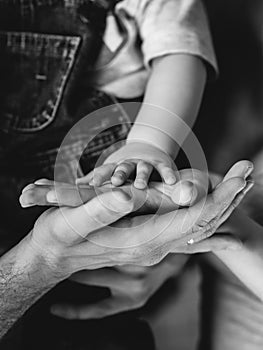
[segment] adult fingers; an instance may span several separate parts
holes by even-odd
[[[137,170],[136,177],[134,182],[134,186],[138,189],[144,189],[146,188],[151,174],[153,170],[153,166],[152,165],[148,163],[143,161],[139,161],[137,165],[136,172]]]
[[[253,163],[249,161],[245,160],[243,160],[234,164],[227,173],[224,177],[223,181],[226,181],[234,177],[241,177],[245,179],[252,173],[253,169]]]
[[[196,242],[201,241],[211,236],[217,229],[220,225],[226,221],[243,197],[242,191],[246,188],[246,181],[241,178],[231,178],[220,184],[220,185],[212,194],[205,205],[199,219],[198,219],[190,232],[194,235],[197,234],[197,238],[191,237]]]
[[[113,268],[101,268],[103,269],[95,270],[86,270],[78,272],[74,274],[69,279],[75,282],[87,285],[106,287],[113,289],[114,289],[120,285],[125,283],[126,279],[124,278],[124,274],[122,274],[118,271],[117,271]],[[129,286],[125,284],[127,288]]]
[[[77,186],[69,186],[67,187],[61,186],[54,187],[47,193],[46,198],[48,203],[53,205],[56,204],[62,206],[69,206],[74,207],[79,206],[87,202],[103,192],[105,192],[100,188],[96,188],[89,186],[75,187]]]
[[[191,239],[195,241],[199,241],[209,237],[213,234],[219,225],[219,219],[225,211],[231,204],[238,193],[243,190],[246,184],[245,179],[237,178],[233,178],[224,182],[212,193],[208,195],[206,199],[200,201],[193,206],[187,209],[181,209],[175,212],[168,213],[160,216],[155,220],[155,226],[160,230],[168,235],[167,239],[173,241],[176,246]]]
[[[64,217],[66,221],[71,227],[71,229],[75,230],[80,236],[85,237],[90,233],[98,229],[106,226],[117,221],[122,217],[125,216],[133,210],[134,204],[132,199],[129,195],[124,192],[120,190],[117,191],[107,192],[95,197],[85,204],[80,206],[76,208],[64,208]]]
[[[230,206],[226,209],[221,218],[221,222],[223,223],[229,218],[232,213],[239,205],[244,198],[247,193],[251,190],[254,185],[254,182],[252,181],[247,181],[245,188],[239,193],[238,193],[233,201]]]
[[[55,184],[55,182],[51,180],[44,178],[43,178],[36,180],[34,183],[34,184],[39,185],[44,185],[51,186]]]
[[[114,172],[111,178],[111,181],[114,186],[120,186],[125,183],[131,174],[134,170],[136,165],[132,162],[130,162],[126,161],[128,162],[123,162],[118,165],[114,171]]]
[[[183,247],[181,248],[181,252],[188,254],[204,253],[207,252],[225,250],[237,250],[241,249],[243,244],[242,243],[240,239],[235,236],[227,235],[220,234],[220,235],[217,234],[213,236],[202,241],[192,244],[187,244]],[[178,248],[177,247],[176,252],[178,252]]]
[[[29,207],[37,205],[43,206],[47,206],[50,205],[46,199],[46,194],[51,190],[52,186],[43,185],[45,186],[38,186],[34,184],[30,184],[24,188],[20,197],[19,198],[20,203],[23,208]]]
[[[179,179],[175,185],[171,186],[164,186],[164,192],[170,196],[174,203],[180,206],[187,206],[192,205],[199,201],[199,200],[207,195],[209,183],[208,174],[200,171],[196,169],[185,169],[179,171],[177,175]]]
[[[70,206],[75,207],[83,204],[96,196],[96,194],[101,193],[99,188],[95,190],[93,187],[77,187],[69,184],[65,184],[50,182],[52,185],[37,184],[32,184],[28,186],[24,190],[21,195],[19,199],[22,207],[28,207],[36,205],[41,206]]]
[[[50,312],[54,315],[67,319],[76,319],[80,320],[91,319],[97,319],[113,315],[122,312],[132,309],[127,303],[126,299],[112,297],[102,301],[98,303],[86,305],[61,304],[52,305]]]

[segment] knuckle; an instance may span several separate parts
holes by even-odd
[[[201,219],[192,227],[191,232],[191,239],[193,235],[194,236],[197,236],[198,241],[204,240],[205,239],[209,237],[215,232],[217,227],[216,224],[217,220],[211,220],[209,221],[205,219]]]
[[[151,164],[149,164],[145,162],[141,162],[138,164],[138,168],[139,168],[141,173],[148,173],[151,169],[152,168]]]

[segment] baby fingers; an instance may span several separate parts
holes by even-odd
[[[136,173],[136,177],[134,182],[134,186],[138,189],[144,189],[146,188],[151,174],[153,170],[153,166],[152,165],[148,163],[143,161],[139,161],[137,165]]]
[[[114,186],[120,186],[124,184],[128,179],[133,171],[134,171],[136,164],[126,161],[128,162],[123,162],[118,165],[114,171],[114,172],[111,178],[111,181]]]
[[[105,182],[110,180],[113,172],[117,164],[113,163],[108,163],[110,164],[103,164],[103,165],[96,168],[91,172],[84,176],[75,180],[77,185],[84,184],[89,184],[95,186],[100,186]]]
[[[169,166],[165,164],[161,163],[160,163],[156,165],[156,169],[159,173],[163,180],[167,185],[172,185],[176,183],[177,177],[176,179],[175,171]]]

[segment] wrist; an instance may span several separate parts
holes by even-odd
[[[168,135],[164,132],[160,130],[149,125],[137,125],[135,124],[131,130],[127,138],[126,142],[127,144],[136,143],[142,143],[147,144],[159,149],[170,156],[174,159],[176,157],[179,147],[177,143]]]
[[[54,285],[67,278],[71,275],[67,271],[66,266],[61,249],[50,249],[50,247],[43,246],[38,243],[34,238],[33,231],[24,239],[26,247],[27,255],[27,259],[32,265],[37,266],[44,280],[49,284]]]

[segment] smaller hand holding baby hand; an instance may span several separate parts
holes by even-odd
[[[157,147],[147,143],[139,142],[128,143],[108,157],[103,165],[95,169],[84,177],[77,179],[77,184],[91,184],[95,186],[100,186],[105,182],[110,180],[114,186],[120,186],[124,184],[131,175],[132,173],[136,171],[134,187],[138,189],[146,189],[150,177],[154,169],[156,169],[164,181],[168,185],[172,185],[176,182],[175,167],[174,163],[170,156]]]

